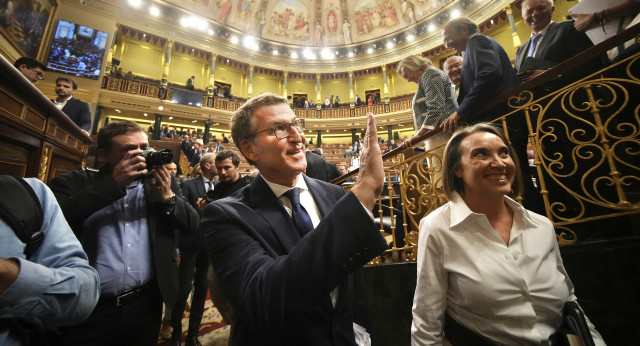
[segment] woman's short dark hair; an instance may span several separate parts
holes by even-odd
[[[112,138],[119,135],[130,132],[145,132],[143,128],[137,123],[133,121],[125,120],[120,121],[113,121],[109,123],[99,130],[97,138],[97,143],[98,149],[102,149],[106,151],[110,150]]]
[[[458,178],[455,173],[461,164],[461,144],[464,139],[470,135],[479,132],[486,132],[491,133],[499,137],[507,146],[515,167],[514,176],[514,181],[511,187],[510,197],[514,198],[521,195],[523,190],[522,175],[519,162],[514,148],[508,141],[501,130],[493,124],[485,123],[478,123],[470,126],[459,128],[452,136],[445,147],[443,169],[443,185],[445,196],[451,201],[454,191],[463,196],[464,190],[464,185],[461,178]]]

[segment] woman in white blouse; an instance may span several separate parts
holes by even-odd
[[[444,190],[450,202],[421,219],[417,263],[418,276],[413,306],[412,345],[443,345],[446,331],[453,329],[447,339],[454,344],[480,344],[477,338],[488,345],[547,345],[556,343],[564,305],[567,300],[576,300],[572,284],[563,266],[553,226],[547,218],[526,210],[507,195],[518,196],[522,189],[520,171],[514,151],[498,128],[488,124],[477,124],[455,132],[445,148],[444,165]],[[590,330],[596,345],[605,345],[600,335],[589,321]],[[462,330],[472,337],[456,340]]]

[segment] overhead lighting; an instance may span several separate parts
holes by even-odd
[[[458,18],[461,14],[459,10],[452,10],[452,13],[451,11],[450,17],[451,19]]]
[[[172,120],[173,118],[173,116],[171,116],[167,119]]]
[[[120,113],[122,112],[118,109],[116,109],[114,110],[118,113]]]
[[[276,49],[275,48],[272,52],[273,55],[279,55],[279,51]]]
[[[368,55],[369,54],[373,53],[373,48],[369,47],[367,50]]]
[[[322,59],[332,59],[336,57],[332,54],[331,53],[329,49],[325,48],[323,48],[320,54]]]
[[[298,56],[297,52],[292,52],[291,55],[292,58],[298,58]]]
[[[149,8],[149,11],[151,15],[156,17],[160,15],[160,10],[157,6],[153,5]]]
[[[230,41],[233,44],[237,44],[239,42],[238,37],[234,35],[235,36],[231,36]]]
[[[139,8],[142,4],[142,0],[128,0],[129,5],[135,8]]]
[[[429,32],[433,32],[436,28],[434,24],[432,23],[430,24],[429,24],[427,29]]]
[[[349,56],[350,58],[354,56],[354,53],[353,52],[349,52],[348,54],[348,58]]]
[[[386,48],[389,49],[394,47],[394,43],[390,41],[389,40],[386,44]]]
[[[253,51],[258,50],[259,47],[258,44],[254,38],[250,36],[245,36],[243,39],[243,46],[248,49],[255,50]]]
[[[164,107],[162,106],[158,106],[158,110],[163,110]]]
[[[149,115],[147,113],[143,113],[143,114],[145,117]]]
[[[408,40],[406,41],[412,41],[416,38],[415,37],[413,34],[409,34],[406,39]]]
[[[207,33],[209,34],[207,35],[214,35],[214,31],[212,29],[208,29]]]

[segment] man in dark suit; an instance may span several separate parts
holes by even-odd
[[[231,127],[233,140],[249,162],[257,167],[261,173],[249,185],[232,196],[213,202],[206,207],[202,220],[207,250],[222,289],[236,311],[237,321],[233,337],[235,345],[355,345],[354,323],[365,324],[363,297],[359,276],[359,268],[388,247],[373,222],[372,209],[383,187],[384,175],[380,150],[376,142],[375,118],[370,114],[359,184],[346,194],[340,187],[306,177],[303,173],[306,168],[304,131],[301,120],[296,119],[286,99],[273,94],[263,94],[248,101],[234,114]]]
[[[81,169],[54,178],[50,185],[69,224],[86,251],[91,266],[95,268],[100,276],[101,292],[100,300],[89,318],[80,325],[62,329],[58,345],[155,345],[159,334],[163,299],[169,306],[173,304],[178,292],[177,238],[176,231],[194,234],[198,225],[198,213],[186,201],[176,180],[163,165],[148,167],[140,154],[149,146],[147,136],[142,128],[133,121],[118,121],[107,124],[98,132],[98,161],[105,163],[99,170]]]
[[[458,99],[459,108],[447,118],[441,125],[445,130],[451,132],[456,129],[460,120],[470,123],[492,119],[478,119],[478,111],[486,102],[521,83],[513,70],[509,57],[502,47],[491,37],[479,34],[477,25],[465,17],[458,17],[445,24],[442,31],[443,40],[447,48],[456,50],[460,53],[465,52],[462,68],[461,84]]]
[[[195,85],[194,80],[195,80],[195,76],[191,76],[186,82],[186,89],[189,90],[194,90]]]
[[[553,65],[560,63],[593,46],[590,40],[585,33],[575,30],[572,20],[558,23],[551,20],[555,9],[552,0],[526,0],[522,2],[522,19],[531,30],[531,38],[517,49],[515,67],[518,75],[526,81],[540,74]],[[547,86],[555,89],[557,86],[564,85],[599,69],[601,65],[597,58],[588,62],[584,62],[563,74],[561,81],[556,80],[553,84]],[[535,61],[525,65],[526,57],[533,57],[546,66],[537,66]]]
[[[187,346],[200,345],[198,335],[207,293],[207,274],[209,263],[206,252],[202,242],[202,235],[199,229],[196,234],[188,234],[180,239],[180,246],[181,262],[179,271],[180,283],[180,290],[172,311],[171,319],[173,330],[171,345],[179,345],[182,332],[182,317],[187,299],[191,290],[191,284],[193,280],[193,292],[186,344]],[[217,173],[214,161],[216,157],[214,153],[205,153],[201,158],[199,163],[202,174],[197,177],[186,180],[181,187],[188,202],[201,213],[208,202],[205,196],[208,191],[213,191],[218,182],[214,177]]]
[[[458,17],[445,24],[442,34],[446,48],[455,49],[460,54],[465,51],[462,67],[462,75],[459,89],[458,102],[458,109],[442,122],[442,126],[445,131],[453,132],[458,126],[461,121],[472,123],[494,120],[477,112],[486,102],[521,83],[514,70],[507,54],[501,46],[492,38],[478,33],[477,25],[465,17]],[[525,189],[524,204],[527,209],[535,211],[540,211],[539,195],[536,191],[531,180],[531,175],[526,164],[528,160],[526,148],[528,139],[527,127],[521,117],[510,117],[508,121],[509,137],[516,151],[523,174]],[[495,117],[502,115],[507,112],[507,106],[488,113]]]
[[[62,110],[78,127],[88,132],[91,126],[91,112],[88,104],[73,97],[73,96],[77,90],[77,84],[74,80],[64,77],[57,77],[56,82],[55,91],[58,96],[57,98],[51,100],[57,108]]]

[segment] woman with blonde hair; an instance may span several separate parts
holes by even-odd
[[[458,105],[456,99],[450,80],[442,70],[435,68],[429,59],[421,56],[408,56],[400,61],[397,70],[398,75],[409,82],[417,83],[418,87],[413,99],[412,106],[414,117],[414,127],[417,133],[402,143],[402,147],[406,148],[411,146],[413,140],[430,130],[439,126],[442,122],[446,118],[457,109]],[[449,136],[447,135],[445,141]]]

